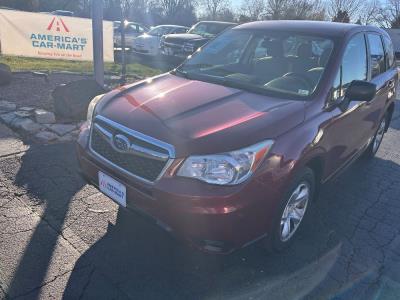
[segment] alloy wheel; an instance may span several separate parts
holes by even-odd
[[[302,182],[296,187],[291,195],[282,215],[280,225],[280,238],[282,242],[288,241],[294,234],[298,228],[305,214],[309,200],[310,196],[310,185],[306,182]]]

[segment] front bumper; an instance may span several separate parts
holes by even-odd
[[[161,47],[161,53],[166,56],[170,56],[178,58],[185,59],[190,55],[193,54],[194,51],[186,51],[186,49],[181,45],[170,44],[164,43]]]
[[[256,180],[252,180],[244,184],[236,186],[217,186],[208,184],[195,180],[170,176],[168,171],[157,181],[153,183],[146,183],[121,172],[99,160],[87,147],[89,130],[85,129],[81,133],[77,145],[77,152],[82,172],[89,181],[98,187],[98,172],[102,171],[125,185],[127,190],[127,208],[147,216],[166,231],[178,238],[187,242],[204,251],[216,253],[229,253],[265,236],[270,228],[274,210],[279,196],[274,189],[268,190],[265,185]]]
[[[142,47],[139,47],[134,45],[132,48],[133,51],[139,54],[154,56],[157,56],[159,53],[159,48]]]

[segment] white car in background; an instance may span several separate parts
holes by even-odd
[[[149,30],[149,28],[144,25],[134,22],[125,21],[125,26],[124,30],[125,34],[125,43],[127,50],[131,50],[131,46],[135,38],[143,34]],[[119,21],[114,21],[114,48],[119,50],[122,46],[121,37],[121,22]]]
[[[175,25],[160,25],[153,28],[149,31],[139,36],[133,40],[132,48],[134,52],[146,55],[156,56],[160,54],[160,50],[159,46],[160,44],[160,40],[163,35],[169,34],[182,33],[186,33],[189,29],[188,27]]]

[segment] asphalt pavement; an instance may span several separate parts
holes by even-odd
[[[322,187],[321,195],[315,204],[313,212],[291,248],[280,254],[267,253],[258,243],[227,256],[206,255],[183,245],[166,235],[163,231],[140,216],[122,209],[85,182],[79,175],[73,143],[46,145],[27,145],[0,123],[0,298],[19,299],[272,299],[400,299],[400,146],[400,103],[397,103],[394,119],[376,158],[367,163],[359,161],[339,177]]]

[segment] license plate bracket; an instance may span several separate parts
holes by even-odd
[[[99,187],[100,191],[109,197],[114,201],[120,205],[124,207],[126,207],[126,186],[121,183],[110,176],[100,171],[98,173]]]

